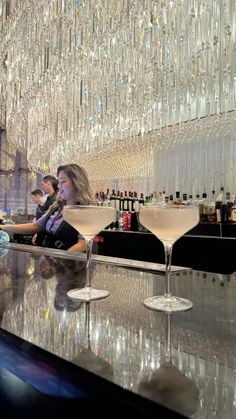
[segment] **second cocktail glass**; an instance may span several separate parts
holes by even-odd
[[[166,293],[162,296],[156,296],[148,298],[144,301],[144,305],[148,308],[161,311],[169,312],[173,312],[189,310],[192,306],[192,302],[183,298],[172,296],[170,279],[171,273],[171,263],[172,249],[175,242],[188,231],[198,224],[199,220],[199,210],[197,205],[185,205],[163,204],[159,204],[148,207],[142,207],[140,210],[140,215],[139,219],[141,223],[157,237],[163,244],[165,252],[166,276]]]
[[[97,234],[112,222],[115,217],[115,208],[110,207],[91,205],[65,205],[63,211],[63,218],[79,232],[85,238],[86,244],[87,265],[86,268],[86,283],[84,288],[71,290],[68,293],[69,298],[78,299],[82,301],[90,301],[104,298],[108,296],[109,292],[105,290],[100,290],[96,289],[91,286],[91,256],[94,236]]]

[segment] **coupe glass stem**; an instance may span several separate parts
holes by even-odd
[[[93,239],[86,239],[86,260],[87,258],[86,267],[86,287],[91,287],[91,281],[90,270],[91,258],[93,242]]]
[[[166,273],[166,290],[165,297],[167,298],[171,298],[171,264],[172,250],[173,246],[169,244],[165,245],[164,244],[165,255]]]
[[[90,302],[85,302],[85,321],[86,339],[86,349],[91,349],[90,344]]]
[[[165,350],[165,362],[167,363],[171,363],[171,318],[170,320],[171,315],[170,313],[166,313],[166,333]]]

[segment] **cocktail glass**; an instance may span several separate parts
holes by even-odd
[[[166,291],[164,295],[160,296],[155,296],[145,299],[144,304],[149,309],[167,312],[172,312],[185,311],[191,309],[193,304],[188,300],[183,298],[172,296],[171,291],[171,263],[172,249],[175,242],[189,230],[198,224],[199,220],[199,210],[197,205],[158,204],[152,206],[140,208],[140,214],[139,221],[149,230],[163,243],[165,252],[166,276]]]
[[[79,232],[80,232],[85,239],[86,243],[86,253],[87,257],[86,274],[86,283],[84,288],[71,290],[67,294],[70,298],[79,299],[82,301],[90,301],[104,298],[108,296],[109,292],[105,290],[99,290],[91,286],[91,256],[94,236],[112,222],[115,216],[115,208],[110,207],[91,205],[66,205],[63,209],[63,218]]]

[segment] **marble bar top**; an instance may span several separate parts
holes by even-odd
[[[120,261],[115,258],[93,256],[92,267],[92,284],[95,288],[108,290],[109,294],[108,298],[87,303],[70,299],[66,293],[72,289],[84,287],[86,278],[85,254],[80,255],[28,246],[10,244],[0,250],[0,328],[66,361],[71,365],[81,367],[119,386],[194,419],[208,419],[212,418],[227,419],[236,417],[235,397],[236,393],[236,274],[225,275],[180,268],[172,272],[172,289],[173,295],[187,298],[193,302],[192,310],[176,314],[169,314],[148,310],[142,303],[147,296],[162,295],[165,291],[165,278],[163,274],[163,266],[147,263],[140,264],[136,261]]]
[[[125,266],[131,268],[153,271],[165,272],[165,265],[161,264],[134,260],[122,258],[114,257],[92,254],[92,260],[93,260],[99,263],[104,263],[111,264],[117,266]],[[43,248],[38,246],[25,245],[21,244],[10,243],[5,245],[2,244],[1,246],[9,249],[13,249],[25,252],[30,252],[38,254],[42,254],[49,256],[55,256],[58,258],[76,260],[86,260],[86,255],[83,253],[68,253],[67,251],[47,248]],[[188,267],[176,266],[173,265],[171,268],[172,272],[175,272],[192,269]]]

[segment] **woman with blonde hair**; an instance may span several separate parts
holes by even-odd
[[[33,223],[10,225],[1,225],[0,227],[4,232],[29,235],[33,235],[40,232],[45,234],[42,243],[42,247],[47,247],[68,250],[72,252],[84,252],[86,249],[85,240],[74,228],[63,219],[63,209],[64,205],[89,204],[92,200],[92,196],[86,171],[80,166],[74,163],[70,164],[59,166],[57,170],[58,182],[58,189],[59,191],[57,200],[42,217],[38,219]]]

